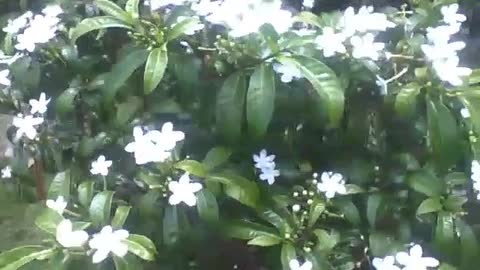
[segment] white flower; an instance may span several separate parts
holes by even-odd
[[[298,204],[296,204],[292,206],[292,210],[293,212],[297,212],[301,210],[301,206]]]
[[[480,162],[477,160],[473,160],[471,163],[471,173],[472,171],[471,179],[475,182],[480,182]]]
[[[58,225],[56,229],[56,239],[58,243],[67,248],[80,247],[84,245],[88,240],[89,236],[88,233],[82,230],[73,231],[73,226],[71,221],[67,219],[63,219]]]
[[[400,270],[400,268],[399,267],[394,265],[395,261],[395,260],[394,256],[387,256],[384,258],[374,258],[372,262],[373,266],[378,270]]]
[[[303,5],[305,8],[309,8],[309,9],[313,8],[315,1],[316,0],[303,0]]]
[[[144,2],[146,6],[150,6],[151,10],[156,10],[168,5],[181,5],[186,1],[184,0],[148,0]]]
[[[10,86],[11,84],[11,80],[8,78],[10,74],[10,71],[7,69],[0,71],[0,84],[6,86]]]
[[[321,180],[322,181],[317,184],[317,189],[322,192],[324,192],[326,197],[330,199],[334,197],[336,193],[341,194],[346,194],[346,190],[345,183],[344,179],[342,175],[338,173],[328,172],[323,172],[321,176]]]
[[[89,242],[89,247],[96,250],[92,258],[92,263],[99,263],[106,259],[109,255],[111,253],[119,257],[124,257],[128,252],[128,246],[122,241],[129,237],[129,232],[125,230],[119,230],[113,231],[112,226],[105,226],[99,233],[95,234]]]
[[[213,1],[213,2],[210,0],[201,0],[197,3],[193,3],[191,7],[199,16],[206,16],[210,14],[215,12],[220,6],[221,1]]]
[[[254,154],[253,157],[253,159],[255,163],[255,167],[259,169],[276,167],[275,166],[275,161],[274,163],[275,155],[268,155],[266,149],[262,149],[258,155]]]
[[[12,123],[16,128],[17,126],[17,130],[15,138],[16,140],[20,139],[24,134],[28,139],[33,140],[37,135],[37,131],[35,127],[36,126],[42,124],[44,120],[42,117],[34,117],[30,115],[24,117],[21,114],[16,117],[15,116]]]
[[[58,214],[62,215],[68,203],[64,198],[63,196],[58,196],[56,200],[55,201],[50,199],[46,201],[46,206],[51,209],[58,213]]]
[[[181,131],[173,131],[173,123],[167,122],[162,125],[161,131],[155,131],[157,130],[149,131],[146,135],[155,143],[156,143],[159,148],[165,151],[169,151],[175,148],[176,144],[181,141],[185,140],[185,134]]]
[[[323,34],[319,36],[315,39],[316,45],[317,43],[318,48],[322,49],[325,57],[329,57],[333,56],[337,53],[346,53],[346,48],[344,44],[347,37],[342,33],[335,33],[334,29],[330,27],[323,27]]]
[[[46,98],[46,94],[42,92],[38,100],[32,99],[28,102],[31,106],[31,114],[40,113],[40,114],[44,114],[47,110],[48,109],[47,106],[50,102],[51,101],[50,97],[49,99]]]
[[[358,36],[353,36],[350,40],[351,45],[352,43],[353,49],[352,56],[355,58],[368,58],[374,60],[378,60],[381,51],[384,49],[385,45],[384,43],[374,42],[374,34],[368,33],[362,37]]]
[[[58,15],[63,14],[63,9],[58,5],[50,5],[42,9],[42,13],[47,16],[52,17],[58,17]]]
[[[185,134],[180,131],[173,131],[173,123],[167,122],[162,127],[162,131],[153,130],[145,133],[141,127],[134,127],[133,133],[135,141],[128,144],[125,148],[126,152],[134,153],[137,165],[142,165],[151,162],[162,162],[171,156],[171,150],[176,147],[177,142],[181,141],[185,138]]]
[[[419,245],[415,245],[409,249],[409,253],[405,252],[400,252],[396,254],[396,258],[397,262],[405,267],[401,268],[404,270],[426,270],[430,267],[436,267],[439,265],[439,261],[434,258],[430,257],[422,257],[423,253],[422,247]]]
[[[199,191],[204,187],[199,183],[190,183],[191,180],[188,173],[184,173],[178,181],[171,181],[168,186],[168,187],[172,194],[169,198],[169,205],[177,205],[182,202],[183,202],[189,206],[193,206],[196,205],[197,197],[196,199],[195,193]]]
[[[98,175],[107,176],[109,171],[109,167],[112,165],[112,161],[110,160],[106,160],[106,159],[104,155],[100,155],[97,159],[97,160],[92,162],[91,164],[91,168],[90,172],[94,175]]]
[[[309,261],[304,261],[306,262],[302,265],[301,266],[299,261],[294,259],[295,260],[291,260],[289,263],[290,270],[312,270],[313,266],[313,264]]]
[[[466,119],[471,117],[470,113],[468,109],[469,108],[462,108],[460,111],[461,116]]]
[[[196,31],[202,30],[205,27],[204,24],[200,23],[200,20],[197,18],[199,17],[192,17],[197,20],[197,22],[196,24],[192,24],[189,28],[185,30],[184,34],[189,35],[194,35]],[[190,18],[183,16],[179,16],[177,19],[177,23],[180,23],[184,21],[185,20],[190,19]]]
[[[373,6],[362,6],[356,15],[354,8],[350,7],[345,10],[340,22],[339,25],[342,28],[342,32],[348,37],[352,36],[357,32],[364,33],[370,31],[383,31],[396,26],[393,22],[389,21],[386,15],[382,13],[374,13]]]
[[[41,44],[47,42],[56,36],[56,32],[58,29],[58,24],[60,21],[60,19],[56,17],[45,16],[41,15],[35,15],[30,22],[30,26],[25,29],[23,33],[17,36],[17,43],[14,47],[18,50],[26,50],[30,52],[34,51],[36,44]]]
[[[273,167],[266,167],[261,169],[261,174],[260,172],[259,178],[264,181],[267,181],[269,185],[270,185],[274,184],[275,180],[275,176],[276,177],[280,176],[280,172]]]
[[[464,22],[467,20],[466,16],[462,14],[458,14],[459,5],[457,4],[450,4],[452,5],[441,7],[441,12],[443,16],[443,21],[446,23],[451,25]]]
[[[457,51],[462,50],[467,45],[463,42],[459,41],[455,42],[449,43],[435,43],[432,45],[425,44],[421,45],[421,48],[428,60],[433,61],[457,57]]]
[[[206,17],[207,20],[214,24],[218,24],[223,25],[230,29],[229,35],[233,37],[241,37],[253,33],[257,33],[262,25],[267,24],[271,24],[278,33],[283,33],[289,30],[293,23],[293,18],[291,12],[281,9],[282,2],[279,0],[266,1],[250,0],[244,0],[240,1],[236,0],[224,0],[221,4],[213,13]]]
[[[0,63],[10,65],[15,62],[15,61],[23,56],[22,54],[18,53],[12,56],[5,55],[3,51],[0,50]]]
[[[12,172],[11,167],[8,166],[4,168],[1,171],[1,178],[11,178],[12,176]]]
[[[429,27],[425,30],[427,30],[427,37],[429,41],[435,44],[439,44],[446,43],[451,39],[451,36],[459,32],[460,30],[460,24],[455,24],[453,25],[443,25],[432,28],[433,27]]]
[[[281,77],[281,81],[285,83],[289,83],[290,82],[294,79],[298,79],[303,78],[303,76],[300,70],[294,66],[290,65],[285,65],[274,63],[273,68],[277,73],[282,74]]]
[[[3,32],[14,34],[18,33],[21,29],[27,26],[29,20],[32,19],[33,15],[32,11],[27,11],[27,12],[17,18],[13,20],[9,20],[7,26],[3,28]]]
[[[437,76],[443,81],[447,82],[454,86],[461,86],[463,83],[462,77],[465,77],[471,75],[472,71],[470,68],[462,67],[458,67],[459,61],[459,57],[453,57],[446,60],[441,60],[433,62],[433,68],[436,72]]]

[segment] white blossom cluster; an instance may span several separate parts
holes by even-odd
[[[20,51],[24,51],[33,52],[37,44],[42,44],[47,42],[54,38],[60,26],[60,19],[58,16],[64,12],[61,7],[57,5],[51,5],[46,7],[42,10],[42,14],[34,14],[30,11],[27,12],[13,20],[9,20],[8,25],[2,29],[5,32],[16,36],[17,45],[15,43],[15,48]]]
[[[317,187],[318,191],[325,193],[325,196],[329,199],[333,198],[336,194],[341,194],[339,195],[346,194],[347,192],[344,178],[340,173],[328,172],[323,172],[321,176],[320,182],[317,183]],[[313,176],[315,181],[318,176],[319,175],[315,173]]]
[[[294,259],[295,260],[291,260],[289,263],[290,270],[311,270],[313,269],[313,265],[312,262],[308,261],[308,260],[301,264],[300,263],[298,260]]]
[[[352,56],[359,59],[364,58],[374,60],[378,60],[386,44],[374,41],[377,33],[395,27],[394,23],[388,20],[386,14],[374,12],[373,6],[362,6],[356,14],[353,7],[350,7],[345,10],[343,15],[336,27],[324,27],[322,30],[322,35],[318,36],[315,41],[319,49],[323,50],[324,57],[331,57],[337,54],[345,54],[347,50],[346,44],[349,43],[352,47]]]
[[[123,241],[129,237],[129,232],[123,229],[114,231],[111,226],[104,226],[100,232],[93,235],[91,239],[89,234],[83,230],[74,230],[72,222],[68,219],[64,219],[57,225],[56,232],[56,239],[59,244],[66,248],[76,248],[83,247],[88,242],[89,247],[94,251],[92,258],[92,263],[99,263],[106,259],[111,253],[119,257],[125,256],[128,252],[128,246]],[[62,216],[68,203],[63,196],[59,196],[56,200],[47,200],[46,205],[50,208]]]
[[[384,258],[374,258],[372,262],[373,266],[378,270],[427,270],[439,266],[439,262],[437,259],[430,257],[423,257],[423,251],[421,245],[413,245],[408,252],[399,252],[394,256],[387,256]]]
[[[473,160],[471,164],[471,179],[473,182],[473,188],[477,193],[477,199],[480,200],[480,162],[477,160]]]
[[[135,160],[137,165],[141,165],[153,162],[163,162],[171,156],[171,152],[175,147],[178,141],[179,142],[185,139],[185,135],[182,131],[173,131],[173,124],[169,122],[163,124],[161,131],[156,130],[152,130],[145,132],[142,127],[138,126],[133,129],[134,142],[129,143],[124,150],[130,153],[134,153]]]
[[[275,161],[275,155],[268,155],[266,149],[262,149],[258,155],[256,154],[253,155],[253,159],[255,163],[255,167],[260,170],[260,173],[259,178],[264,181],[266,181],[270,185],[274,184],[275,180],[275,176],[276,177],[280,176],[280,171],[275,169],[276,165],[274,159]]]
[[[38,100],[32,99],[29,102],[31,107],[30,112],[32,114],[28,115],[18,114],[13,120],[12,124],[17,128],[15,139],[18,140],[24,136],[33,141],[37,136],[37,126],[43,123],[44,119],[43,114],[47,113],[47,107],[51,100],[49,97],[47,100],[46,94],[42,92]]]
[[[459,63],[458,51],[463,49],[466,45],[464,42],[460,41],[450,42],[452,36],[460,31],[461,25],[462,22],[466,21],[466,16],[462,14],[458,14],[458,4],[454,4],[442,7],[441,12],[443,16],[443,21],[445,24],[433,28],[431,27],[427,28],[427,37],[430,44],[424,44],[421,47],[427,59],[432,62],[432,66],[437,75],[441,80],[449,83],[454,86],[459,86],[463,84],[462,77],[470,75],[473,71],[471,69],[464,67],[458,67]]]

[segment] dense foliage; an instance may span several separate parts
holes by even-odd
[[[375,269],[382,270],[473,269],[480,261],[478,202],[480,187],[480,70],[460,64],[467,19],[454,0],[412,1],[379,7],[360,6],[324,11],[322,1],[238,0],[124,0],[66,1],[18,1],[19,9],[4,18],[2,53],[0,57],[0,111],[13,117],[13,124],[3,129],[11,144],[0,159],[0,226],[3,230],[0,248],[0,270],[31,269],[259,269],[282,270]]]

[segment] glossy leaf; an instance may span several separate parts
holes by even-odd
[[[152,261],[154,260],[157,253],[157,252],[156,248],[154,244],[150,239],[146,237],[141,235],[131,234],[125,242],[127,244],[129,252],[130,252],[143,259],[143,260]]]
[[[91,181],[85,181],[80,184],[77,189],[79,202],[83,207],[88,208],[93,198],[94,192],[94,185],[95,183]]]
[[[375,228],[377,219],[377,215],[378,211],[383,199],[381,195],[377,194],[373,194],[368,197],[367,202],[366,216],[371,228]]]
[[[132,19],[128,13],[126,12],[120,7],[113,2],[109,0],[96,0],[95,3],[98,8],[106,14],[111,16],[124,22],[128,24],[132,22]]]
[[[282,246],[281,253],[281,257],[282,269],[285,270],[291,270],[289,264],[291,260],[297,259],[296,250],[295,252],[295,247],[293,246],[289,243],[284,243]]]
[[[45,247],[39,246],[24,246],[0,253],[0,269],[5,270],[15,270],[19,269],[23,266],[37,259],[39,259],[54,253],[55,249],[45,249]]]
[[[104,191],[99,193],[95,196],[91,202],[89,210],[90,217],[92,221],[95,226],[104,226],[110,224],[110,218],[112,202],[114,192],[110,191]]]
[[[55,200],[59,196],[63,196],[67,200],[70,196],[70,189],[71,181],[70,170],[66,170],[66,171],[58,173],[54,178],[51,183],[48,192],[48,197]]]
[[[395,102],[395,109],[398,114],[403,117],[408,117],[412,116],[415,112],[416,107],[417,103],[417,97],[420,93],[421,86],[416,83],[412,83],[403,87],[397,95]]]
[[[473,230],[471,226],[467,224],[464,220],[460,219],[455,220],[456,229],[460,242],[460,246],[461,268],[463,270],[471,269],[473,265],[477,265],[480,261],[478,255],[480,251],[480,246],[478,242],[478,239]]]
[[[79,89],[77,88],[70,88],[66,90],[57,98],[56,103],[56,110],[60,115],[64,115],[73,111],[74,111],[75,107],[75,99],[79,93]]]
[[[107,102],[111,102],[114,98],[120,87],[128,80],[135,70],[144,64],[146,60],[148,55],[148,51],[141,49],[136,49],[131,52],[114,65],[111,71],[105,80],[104,88],[105,94],[105,98]]]
[[[125,6],[125,10],[134,20],[138,19],[140,14],[139,12],[139,8],[140,0],[128,0]]]
[[[212,170],[228,161],[233,152],[229,149],[224,147],[214,147],[207,153],[202,163],[207,170]]]
[[[227,78],[217,96],[216,115],[216,120],[218,131],[227,139],[231,142],[236,141],[240,136],[243,119],[246,90],[246,81],[244,75],[240,72],[236,72]]]
[[[251,134],[259,137],[265,134],[273,116],[275,101],[275,81],[274,72],[270,64],[260,64],[255,70],[251,77],[247,94],[247,101],[246,105],[248,129]]]
[[[221,183],[225,185],[224,192],[230,197],[244,204],[253,208],[256,208],[259,198],[259,190],[256,184],[253,182],[240,176],[231,174],[217,174],[213,175],[209,175],[206,179],[206,181],[211,181]]]
[[[166,48],[162,47],[163,48],[156,48],[151,51],[148,57],[145,69],[144,76],[144,94],[150,94],[158,86],[162,79],[168,62],[168,56]]]
[[[169,246],[176,244],[179,239],[180,233],[180,222],[179,217],[178,210],[176,206],[169,206],[165,208],[165,211],[163,219],[163,240],[166,245]]]
[[[92,31],[108,28],[122,28],[131,30],[133,28],[128,24],[116,18],[111,16],[98,16],[100,17],[88,18],[83,20],[74,28],[70,32],[70,38],[74,44],[78,38]]]
[[[434,239],[434,246],[441,254],[447,258],[452,258],[456,256],[455,253],[458,248],[458,244],[456,240],[454,225],[454,220],[453,216],[449,213],[443,212],[439,212],[437,218],[437,222],[435,230]]]
[[[442,205],[439,197],[433,197],[435,198],[430,198],[426,199],[421,203],[417,209],[417,215],[420,215],[435,212],[442,210]]]
[[[248,221],[240,220],[242,221],[235,221],[228,223],[223,226],[225,233],[229,236],[234,238],[246,240],[250,240],[262,236],[266,236],[272,238],[279,238],[278,232],[277,232],[272,228],[256,223]]]
[[[410,175],[407,179],[407,183],[410,187],[416,191],[424,194],[430,197],[440,196],[443,192],[445,186],[443,181],[435,176],[432,172],[425,170],[420,170]]]
[[[208,222],[218,222],[219,218],[219,208],[215,197],[210,191],[206,189],[202,189],[202,190],[197,193],[196,192],[197,202],[197,208],[200,218]]]
[[[123,228],[123,226],[128,217],[129,214],[131,209],[131,206],[119,206],[116,210],[113,218],[111,224],[114,229],[118,229]]]
[[[333,70],[319,60],[305,56],[287,57],[283,56],[276,59],[283,64],[293,66],[299,69],[303,75],[313,86],[322,103],[318,106],[325,108],[330,124],[334,127],[338,126],[343,117],[344,111],[344,96],[343,87]]]
[[[197,161],[193,160],[184,160],[175,164],[175,168],[183,170],[193,175],[203,178],[207,176],[207,168],[201,163]]]
[[[53,210],[51,209],[47,208],[43,210],[43,211],[35,220],[35,225],[42,230],[53,235],[57,234],[56,233],[56,229],[58,225],[63,219],[63,218],[60,214]]]
[[[251,245],[260,246],[265,247],[277,245],[280,243],[281,243],[281,238],[271,236],[264,235],[256,237],[255,238],[247,242],[249,243],[246,244]]]

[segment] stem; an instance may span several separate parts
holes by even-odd
[[[40,159],[35,159],[33,166],[33,172],[35,181],[37,197],[40,201],[46,200],[47,196],[45,188],[45,180],[43,174],[43,167]]]
[[[391,54],[390,53],[389,58],[393,58],[402,59],[418,61],[420,62],[424,62],[424,59],[420,58],[416,58],[413,56],[405,55],[395,54]]]
[[[81,217],[81,215],[72,211],[68,210],[69,209],[64,209],[64,211],[65,213],[75,217]]]
[[[107,181],[105,176],[102,176],[103,184],[103,190],[105,191],[109,190],[108,189]]]

